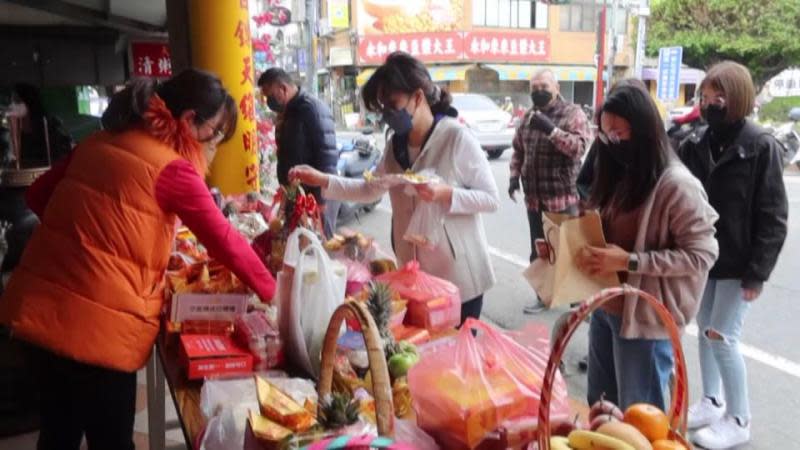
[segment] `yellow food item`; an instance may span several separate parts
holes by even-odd
[[[570,450],[571,448],[569,445],[569,438],[562,436],[554,436],[550,438],[550,444],[551,450]]]
[[[277,445],[284,440],[291,436],[292,432],[288,429],[270,420],[258,413],[250,410],[249,415],[249,419],[251,428],[256,438],[265,443],[271,445]]]
[[[260,406],[261,412],[267,418],[295,432],[301,432],[307,430],[316,424],[313,414],[308,411],[286,394],[266,380],[255,374],[258,401]]]
[[[636,428],[632,425],[620,422],[609,422],[600,426],[596,431],[602,434],[617,438],[631,445],[637,450],[652,450],[653,448],[649,440]]]
[[[585,430],[574,430],[568,435],[569,446],[575,449],[582,450],[590,450],[600,448],[614,450],[635,450],[634,447],[621,440],[601,433]]]

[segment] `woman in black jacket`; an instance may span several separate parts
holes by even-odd
[[[721,216],[716,225],[720,251],[719,259],[711,271],[697,318],[700,331],[699,344],[704,398],[689,409],[689,428],[703,428],[695,434],[694,442],[708,449],[732,448],[750,440],[750,415],[745,364],[738,346],[746,312],[752,302],[756,300],[775,265],[787,234],[788,203],[782,176],[783,169],[780,145],[770,134],[747,117],[753,111],[755,91],[749,71],[742,65],[732,62],[722,62],[712,67],[700,86],[701,114],[709,126],[685,141],[679,151],[682,161],[704,185],[711,204]]]

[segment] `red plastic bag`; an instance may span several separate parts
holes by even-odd
[[[439,331],[457,326],[460,322],[461,300],[458,288],[451,282],[430,275],[420,270],[418,261],[411,261],[398,271],[387,273],[377,277],[376,281],[385,283],[395,290],[402,299],[408,301],[406,315],[404,321],[405,325],[424,328],[430,331]]]
[[[432,435],[441,443],[447,443],[447,448],[476,448],[485,437],[508,422],[531,418],[531,427],[535,426],[540,401],[542,381],[549,357],[549,344],[541,347],[523,346],[512,337],[488,324],[469,318],[451,343],[423,354],[419,363],[410,370],[408,377],[414,407],[420,427]],[[551,395],[553,420],[567,419],[570,412],[565,381],[558,375]],[[476,337],[472,335],[472,329],[479,331]],[[444,351],[448,357],[441,357]]]

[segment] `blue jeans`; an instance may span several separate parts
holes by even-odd
[[[721,399],[723,388],[728,414],[745,421],[750,420],[746,366],[738,345],[746,313],[751,303],[744,300],[741,280],[729,279],[709,279],[701,303],[697,318],[699,333],[699,349],[703,391],[705,396]],[[723,339],[713,339],[707,336],[709,331],[715,331]]]
[[[598,309],[592,316],[589,336],[588,401],[591,406],[603,396],[619,406],[624,412],[631,404],[643,402],[665,409],[665,393],[673,367],[673,355],[670,340],[628,339],[620,337],[621,318]]]

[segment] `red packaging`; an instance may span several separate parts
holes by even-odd
[[[461,299],[459,290],[454,284],[446,280],[438,278],[426,273],[419,268],[419,262],[411,261],[399,270],[381,275],[376,280],[387,284],[398,293],[401,298],[408,301],[407,312],[404,321],[405,325],[424,328],[431,332],[436,332],[456,327],[460,322]]]
[[[235,321],[235,330],[234,337],[237,343],[244,348],[248,348],[255,359],[254,363],[257,370],[265,370],[273,368],[282,364],[284,360],[283,347],[276,324],[272,323],[267,315],[262,311],[252,311],[254,312],[238,315]]]
[[[397,341],[407,341],[416,345],[420,345],[430,341],[431,337],[430,333],[424,328],[409,327],[402,325],[391,327],[391,332]]]
[[[181,343],[181,359],[186,370],[188,379],[194,380],[212,376],[225,375],[246,375],[253,372],[253,357],[248,351],[237,347],[232,339],[226,336],[210,335],[182,335],[180,339]]]

